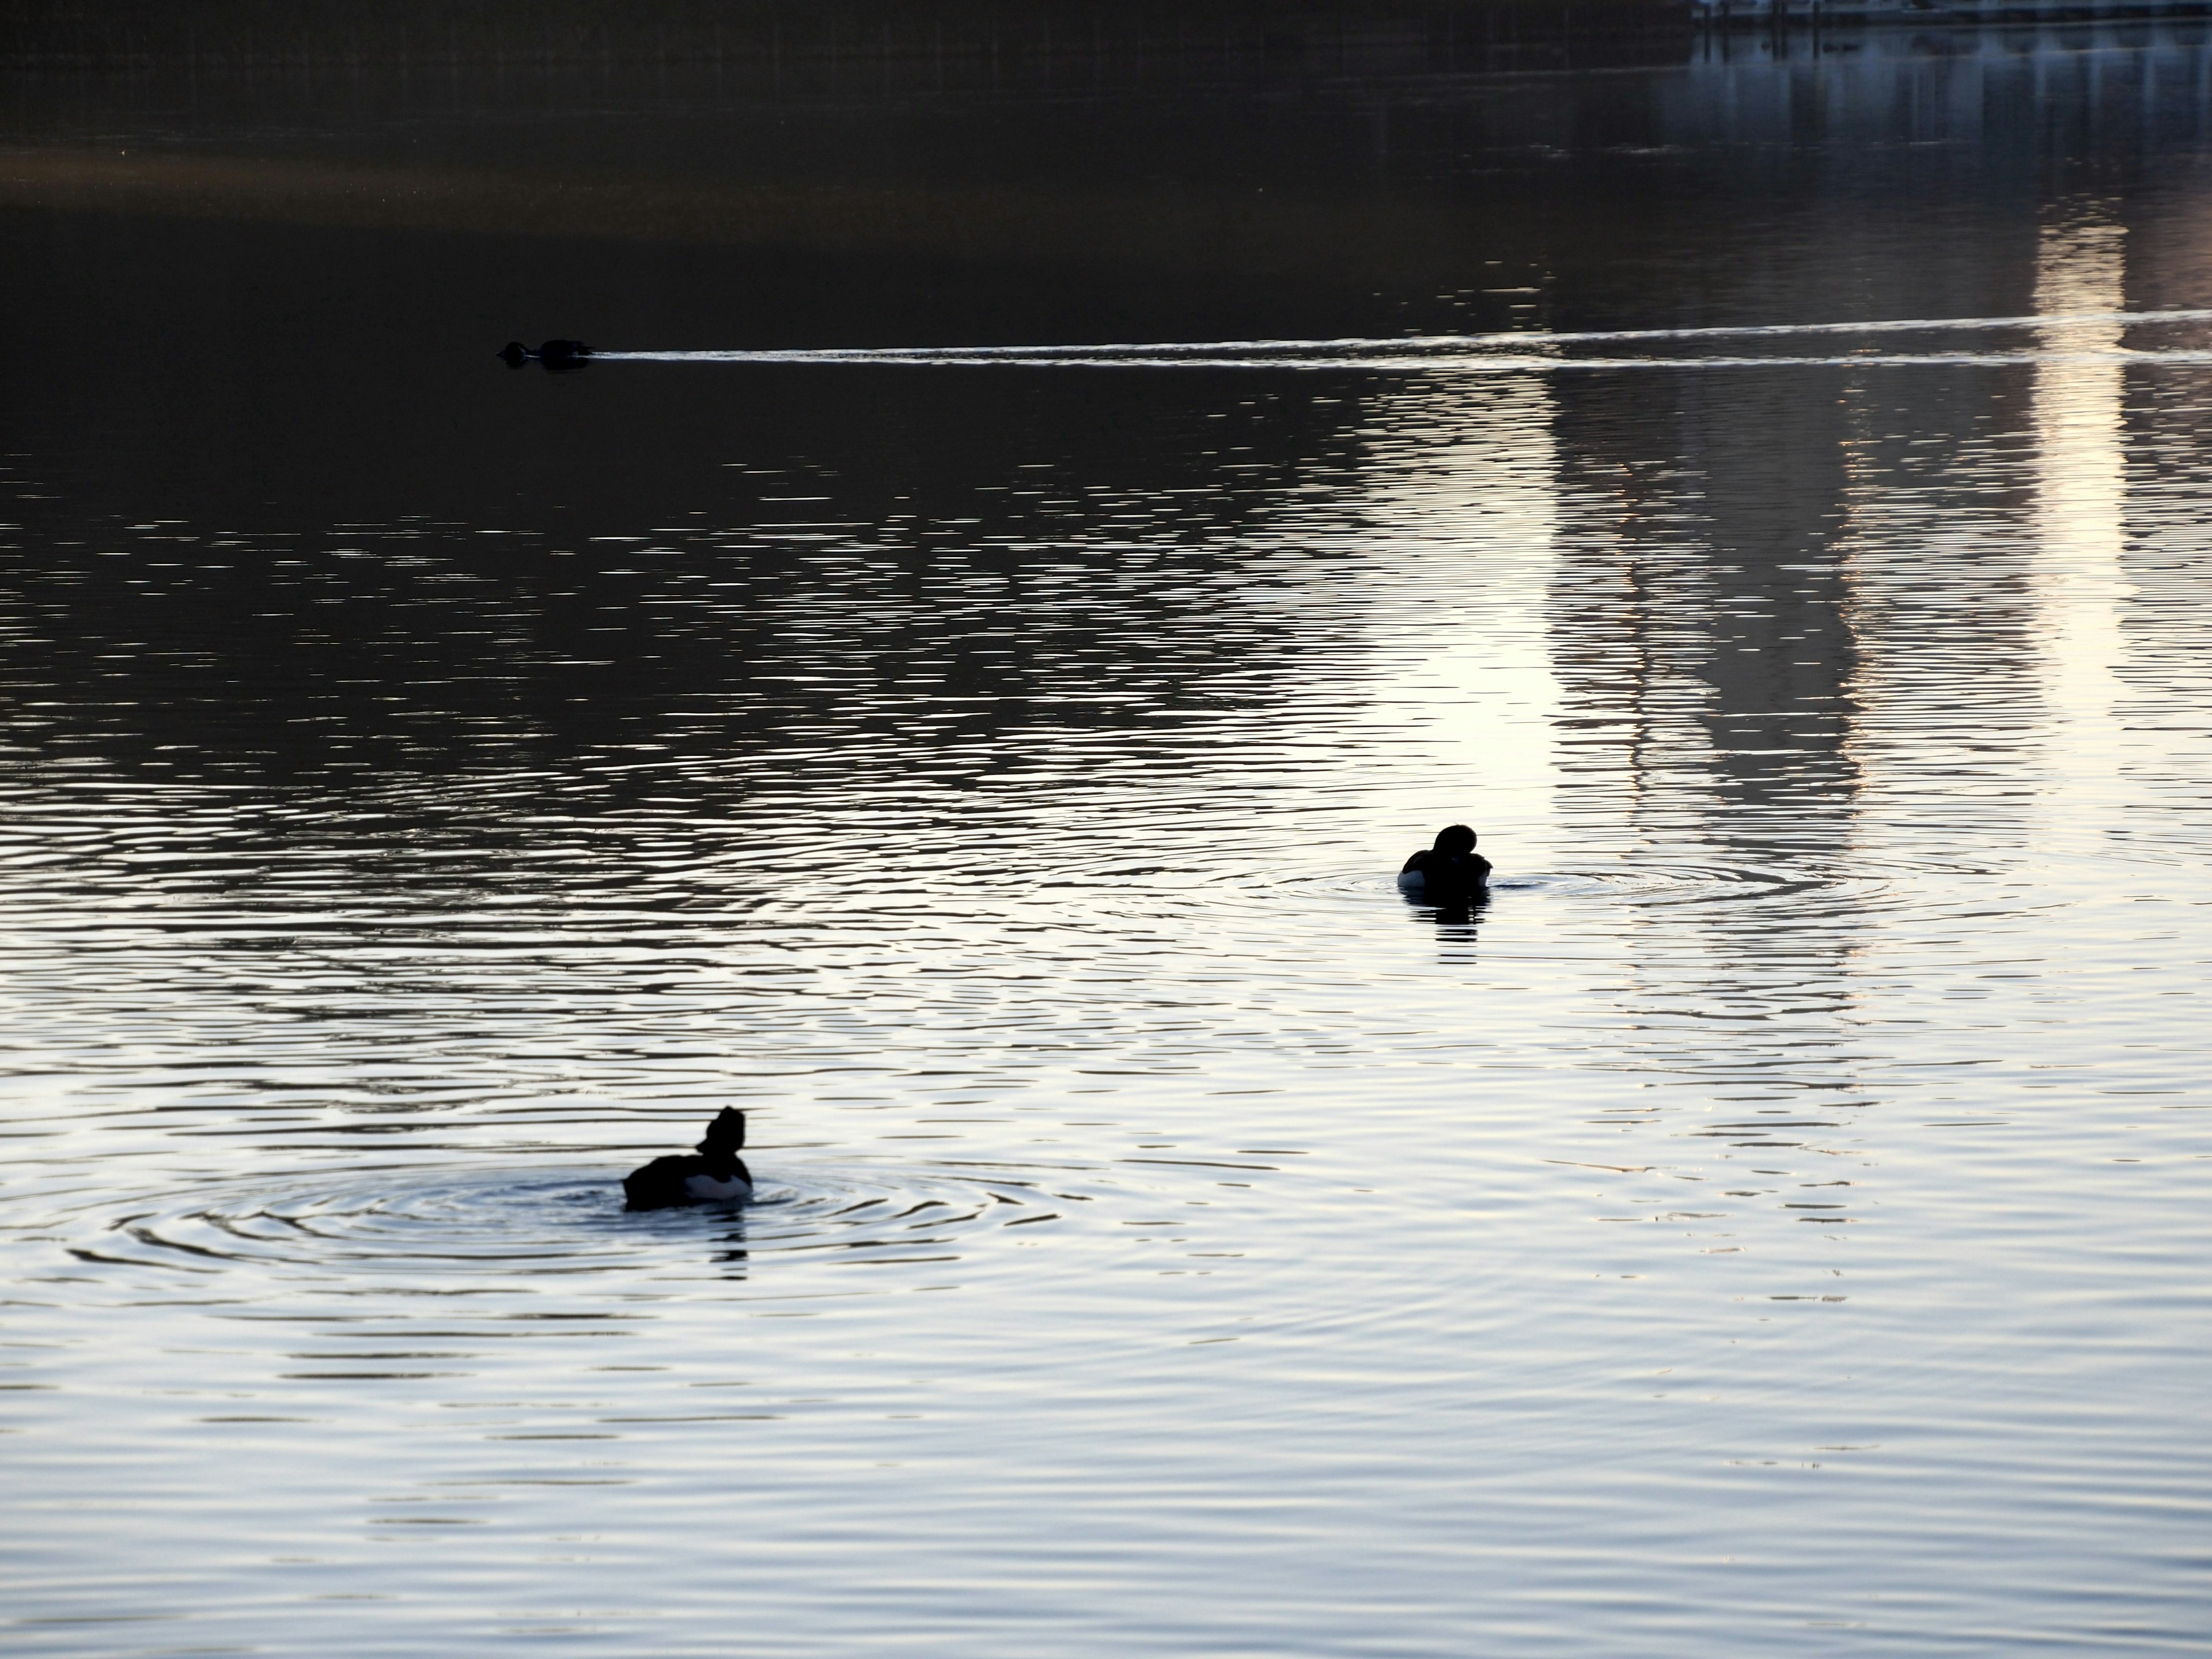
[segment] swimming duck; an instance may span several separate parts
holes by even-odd
[[[1475,852],[1477,835],[1466,824],[1452,824],[1437,832],[1431,848],[1416,852],[1407,861],[1397,878],[1400,890],[1436,902],[1482,896],[1493,866]]]
[[[579,340],[553,339],[544,342],[534,352],[519,341],[510,341],[495,355],[513,368],[519,368],[527,362],[537,361],[550,371],[579,368],[592,354],[587,345]]]
[[[744,1201],[750,1198],[753,1188],[749,1170],[738,1153],[745,1140],[745,1115],[740,1109],[725,1108],[715,1116],[694,1153],[659,1157],[623,1178],[627,1209],[642,1211],[709,1202]]]

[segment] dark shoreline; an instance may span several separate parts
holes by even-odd
[[[1285,5],[1262,0],[1043,0],[1042,4],[1000,0],[647,0],[616,8],[594,0],[377,0],[358,6],[228,0],[178,9],[153,0],[0,0],[0,71],[249,79],[397,74],[477,77],[538,74],[733,77],[747,89],[877,99],[956,91],[1073,93],[1238,84],[1293,87],[1334,81],[1666,66],[1750,34],[1790,41],[1792,57],[1829,39],[2188,21],[2212,16],[2212,0],[1353,0]]]
[[[398,0],[359,6],[277,6],[246,0],[176,9],[142,0],[13,0],[0,9],[0,67],[194,66],[204,69],[397,64],[539,67],[586,64],[947,64],[970,76],[979,66],[1033,79],[1040,67],[1117,66],[1189,58],[1257,66],[1358,72],[1483,67],[1521,57],[1677,48],[1695,33],[1687,0],[1507,0],[1476,4],[1400,1],[1289,6],[1244,0],[1126,5],[977,3],[971,0],[798,5],[785,0],[665,0],[616,9],[586,0],[480,0],[470,5]]]

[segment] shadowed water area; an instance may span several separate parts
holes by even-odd
[[[238,60],[0,75],[0,1631],[11,1654],[1601,1655],[2201,1653],[2212,1613],[2205,985],[2212,692],[2212,34],[2183,24],[1649,41],[1582,68],[1407,44],[842,61]],[[752,1205],[625,1215],[617,1180],[732,1104],[751,1116]],[[1440,912],[1400,896],[1398,865],[1459,818],[1499,872],[1487,905]],[[614,355],[559,374],[492,352],[560,334]]]

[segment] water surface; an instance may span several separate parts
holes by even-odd
[[[2203,1404],[2208,686],[2207,36],[2181,26],[1710,43],[1655,67],[1534,75],[1299,67],[884,93],[685,72],[17,73],[7,81],[0,653],[0,1376],[6,1645],[20,1654],[650,1652],[1452,1655],[2202,1651],[2212,1596]],[[729,1103],[750,1112],[760,1199],[744,1210],[623,1215],[616,1179]],[[1406,902],[1392,872],[1451,818],[1474,823],[1501,878],[1472,914]],[[643,356],[557,375],[494,362],[502,339],[560,333]]]

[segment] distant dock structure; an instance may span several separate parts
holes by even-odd
[[[1701,27],[1853,25],[1949,27],[1978,24],[2057,24],[2197,17],[2212,15],[2212,0],[1687,0],[1689,15]]]

